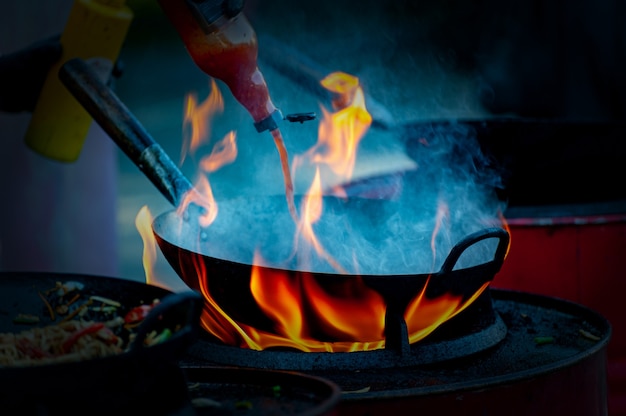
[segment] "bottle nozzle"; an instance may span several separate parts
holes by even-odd
[[[256,129],[259,133],[267,130],[272,131],[278,128],[278,123],[283,120],[283,116],[279,109],[277,109],[270,114],[270,115],[263,119],[255,123],[254,125]]]

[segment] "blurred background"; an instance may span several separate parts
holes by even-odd
[[[245,11],[259,37],[259,66],[266,79],[274,103],[285,113],[320,111],[320,99],[307,84],[287,75],[279,63],[304,60],[319,70],[342,71],[358,76],[378,119],[388,127],[371,129],[365,139],[355,175],[364,177],[413,166],[392,127],[417,121],[451,119],[482,119],[500,116],[612,121],[623,120],[626,113],[626,35],[623,24],[626,5],[619,1],[463,1],[457,0],[412,2],[407,0],[377,1],[320,0],[309,2],[247,0]],[[26,149],[21,139],[30,114],[0,114],[2,142],[1,171],[4,198],[0,239],[0,268],[7,270],[38,270],[103,274],[141,280],[145,277],[141,260],[143,244],[135,225],[135,216],[144,205],[156,215],[172,208],[166,200],[117,147],[95,125],[77,162],[69,165],[45,160]],[[176,163],[180,161],[184,134],[183,119],[186,96],[191,93],[203,101],[210,92],[210,79],[197,68],[155,0],[127,0],[135,15],[120,55],[122,75],[114,81],[113,90]],[[256,133],[249,114],[234,100],[225,86],[217,82],[226,104],[224,114],[215,120],[213,135],[218,139],[231,130],[237,130],[239,154],[236,162],[209,176],[216,198],[227,198],[243,194],[282,193],[283,184],[275,148],[270,135]],[[10,53],[63,30],[72,2],[68,0],[9,1],[4,2],[0,22],[0,54]],[[310,148],[317,140],[317,121],[304,123],[285,123],[282,130],[291,156]],[[159,257],[156,273],[177,280],[169,266]],[[191,180],[195,177],[194,161],[186,160],[180,167]]]

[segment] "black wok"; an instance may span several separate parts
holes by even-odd
[[[25,313],[41,317],[37,326],[47,326],[59,321],[58,317],[52,321],[43,302],[37,293],[55,287],[56,282],[77,281],[85,286],[80,292],[84,298],[94,294],[121,302],[121,314],[142,303],[149,303],[154,299],[160,299],[160,304],[154,308],[136,331],[137,336],[125,353],[81,361],[19,367],[11,366],[0,367],[0,409],[17,414],[113,414],[127,409],[132,404],[141,403],[146,411],[157,411],[162,403],[147,395],[164,390],[159,384],[166,377],[181,379],[181,387],[185,387],[177,363],[198,334],[202,297],[194,292],[174,293],[159,287],[123,279],[86,275],[30,272],[0,272],[0,333],[16,333],[32,327],[12,322],[16,315]],[[181,327],[169,339],[150,347],[144,347],[142,341],[151,330],[160,330],[164,325],[170,328]]]
[[[265,254],[264,259],[289,259],[291,238],[286,230],[262,236],[268,229],[254,222],[241,221],[235,230],[230,230],[230,224],[222,224],[218,218],[211,226],[209,232],[201,231],[191,223],[180,218],[174,210],[157,216],[153,223],[153,230],[160,249],[169,263],[181,278],[192,288],[209,292],[213,299],[231,318],[259,329],[271,330],[273,323],[266,321],[250,289],[254,252],[257,247]],[[382,271],[368,274],[353,272],[342,273],[324,268],[308,270],[284,263],[263,266],[265,283],[272,279],[313,279],[316,285],[326,292],[339,298],[349,297],[356,278],[361,279],[365,285],[377,291],[384,299],[388,307],[403,311],[411,300],[426,287],[425,295],[433,299],[445,294],[457,295],[464,299],[468,299],[492,280],[503,264],[509,244],[509,235],[503,228],[488,227],[471,233],[454,245],[445,257],[439,270],[433,273],[423,273],[403,271],[396,274]],[[221,208],[226,211],[266,206],[267,210],[253,211],[265,215],[281,218],[279,206],[285,206],[284,197],[255,198],[254,202],[236,199],[220,204]],[[343,207],[347,204],[362,216],[364,210],[380,212],[380,201],[368,200],[342,200],[326,199],[325,203]],[[479,250],[484,261],[461,268],[462,259],[472,250]],[[340,243],[331,252],[335,254],[340,247],[344,248],[347,256],[351,248]],[[328,240],[321,238],[322,243],[330,243],[336,235],[329,234]],[[377,263],[385,263],[385,256],[374,257]],[[284,212],[285,223],[289,223],[288,212]],[[418,257],[421,251],[417,250],[412,255]]]
[[[165,257],[180,276],[192,288],[200,289],[199,279],[208,279],[216,295],[226,307],[251,303],[248,298],[253,246],[249,242],[261,241],[263,248],[279,251],[268,254],[269,260],[284,259],[287,250],[282,243],[292,243],[293,230],[282,228],[293,223],[284,210],[285,204],[284,196],[220,202],[220,214],[208,233],[196,227],[183,233],[185,241],[179,240],[180,228],[195,224],[198,213],[193,205],[182,217],[173,211],[158,216],[153,223],[154,234]],[[91,68],[83,60],[70,60],[60,70],[60,79],[99,124],[174,206],[178,206],[184,194],[193,187],[113,92],[98,80]],[[428,290],[432,296],[450,291],[470,297],[477,288],[490,281],[501,267],[508,248],[509,234],[501,228],[484,227],[471,230],[451,244],[443,255],[450,254],[439,262],[441,266]],[[424,286],[432,271],[422,272],[416,270],[384,273],[363,271],[340,274],[336,272],[314,268],[310,270],[287,265],[276,268],[293,276],[306,272],[323,285],[340,286],[357,275],[363,277],[366,283],[380,292],[388,301],[402,307]],[[376,223],[392,207],[393,202],[365,199],[343,200],[336,198],[326,198],[324,204],[332,210],[347,213],[371,229],[376,236]],[[482,262],[468,267],[459,267],[458,263],[462,253],[484,240],[496,241],[489,247],[490,253]],[[253,229],[260,216],[270,216],[269,225],[264,221],[262,231]],[[233,256],[233,251],[227,248],[242,245],[247,248],[242,255]],[[259,237],[258,232],[266,233],[269,229],[282,230],[278,234]],[[253,214],[250,220],[240,221],[242,210]],[[237,228],[232,230],[230,220],[236,218]],[[253,305],[244,315],[255,315]],[[423,251],[409,248],[412,256]],[[203,267],[206,271],[205,277],[199,277]],[[336,250],[328,250],[332,256],[336,255]],[[327,234],[322,230],[319,235]]]

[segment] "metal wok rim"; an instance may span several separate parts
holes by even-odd
[[[494,257],[482,263],[467,267],[448,271],[444,270],[450,262],[451,252],[447,255],[442,266],[439,270],[428,273],[410,273],[412,272],[401,273],[379,274],[337,273],[322,271],[317,271],[299,270],[291,268],[284,268],[264,265],[260,268],[279,272],[309,274],[321,278],[327,277],[334,278],[338,276],[347,277],[365,277],[369,279],[410,278],[425,278],[429,276],[435,276],[452,272],[477,270],[490,265],[497,265],[498,269],[502,264],[506,254],[503,250],[494,254]],[[163,232],[158,231],[167,227],[164,223],[173,215],[178,215],[175,209],[164,212],[156,216],[153,220],[151,226],[152,231],[162,252],[164,252],[162,244],[165,244],[182,252],[188,253],[195,257],[210,259],[215,262],[240,267],[253,267],[253,261],[237,261],[202,253],[198,250],[191,249],[184,246],[173,243],[171,239],[165,237]],[[501,231],[503,235],[506,234],[506,244],[509,240],[508,231],[502,227],[486,227],[468,235],[454,245],[452,251],[463,241],[477,234],[491,230],[497,230]],[[178,269],[166,255],[166,261],[176,270]],[[498,238],[496,235],[490,238]]]

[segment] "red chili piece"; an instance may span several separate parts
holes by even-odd
[[[139,322],[146,318],[153,307],[153,305],[140,305],[130,310],[125,316],[124,320],[126,324],[131,324]]]
[[[115,334],[111,329],[107,327],[103,327],[99,332],[98,334],[98,338],[99,338],[106,343],[110,345],[119,343],[118,342],[118,338]]]
[[[104,323],[100,322],[91,325],[83,328],[73,333],[62,345],[62,352],[68,352],[72,347],[81,337],[86,335],[92,333],[96,332],[104,328]]]

